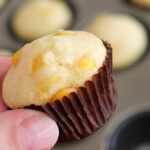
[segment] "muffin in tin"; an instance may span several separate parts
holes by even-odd
[[[113,50],[113,68],[117,70],[126,68],[133,64],[142,57],[146,50],[147,50],[148,44],[148,36],[147,31],[143,24],[135,18],[130,15],[121,13],[114,13],[108,12],[106,13],[102,13],[96,17],[96,19],[85,29],[88,31],[94,34],[101,39],[107,39],[111,43]]]
[[[15,34],[20,38],[25,41],[30,41],[42,36],[52,33],[59,29],[64,29],[69,28],[72,22],[73,16],[72,11],[69,5],[63,0],[27,0],[19,7],[13,15],[12,20],[12,29]]]
[[[141,7],[150,8],[150,0],[128,0],[131,2],[136,5]]]
[[[8,0],[0,0],[0,8],[2,8],[5,4],[7,1]]]
[[[82,31],[68,31],[60,30],[60,31],[36,40],[26,45],[15,54],[12,59],[13,66],[9,71],[4,80],[3,87],[3,97],[7,105],[12,109],[19,108],[31,108],[44,111],[54,118],[58,125],[60,130],[60,134],[59,141],[67,141],[78,140],[87,136],[103,126],[112,115],[117,105],[117,92],[114,81],[112,70],[112,53],[111,46],[106,42],[101,41],[95,36],[89,33]]]

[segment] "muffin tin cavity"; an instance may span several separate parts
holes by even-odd
[[[32,1],[28,0],[28,1],[23,2],[14,10],[12,15],[9,20],[9,27],[10,33],[14,36],[19,40],[25,42],[31,41],[37,38],[54,32],[59,29],[72,29],[76,16],[75,9],[72,3],[65,0],[42,0]]]
[[[148,150],[145,148],[149,148],[150,150],[150,112],[142,112],[144,113],[140,113],[128,118],[128,119],[121,123],[113,134],[111,138],[110,139],[110,143],[109,150]]]
[[[141,145],[137,148],[134,150],[149,150],[150,148],[150,143],[144,143],[146,144]]]

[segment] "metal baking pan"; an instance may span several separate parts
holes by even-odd
[[[122,70],[124,71],[115,72],[115,77],[118,89],[119,97],[119,103],[116,112],[106,125],[101,129],[92,135],[80,141],[76,141],[74,142],[57,144],[53,149],[56,150],[89,150],[93,149],[102,150],[112,150],[109,148],[111,136],[116,128],[124,121],[122,117],[117,117],[121,114],[124,114],[125,118],[128,118],[132,112],[130,108],[132,107],[132,110],[138,110],[136,111],[138,114],[139,109],[137,109],[137,105],[142,105],[146,102],[146,109],[150,109],[150,102],[150,51],[149,53],[150,47],[148,47],[148,51],[143,58],[139,62],[128,69]],[[127,0],[65,0],[70,2],[75,12],[75,18],[74,23],[71,29],[78,30],[83,30],[98,13],[102,11],[115,11],[130,14],[137,17],[150,29],[150,10],[137,7],[127,2]],[[24,45],[24,43],[17,39],[10,31],[10,18],[14,11],[23,1],[17,0],[13,0],[8,2],[4,8],[0,10],[0,47],[5,48],[9,48],[14,52]],[[129,113],[123,113],[127,111]]]

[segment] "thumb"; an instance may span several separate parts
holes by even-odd
[[[0,114],[0,150],[50,150],[55,144],[58,138],[58,134],[59,134],[58,128],[56,124],[50,117],[45,114],[44,113],[32,110],[27,110],[21,109],[23,110],[15,110],[4,112]]]
[[[2,94],[1,93],[2,89],[2,85],[3,79],[8,70],[11,66],[11,57],[9,56],[0,56],[0,112],[6,111],[7,107],[2,99]]]

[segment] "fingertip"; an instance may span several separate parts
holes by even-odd
[[[11,62],[12,58],[11,56],[6,56],[0,55],[0,64],[5,65],[7,67],[11,66]]]
[[[42,114],[34,115],[31,117],[24,120],[20,123],[19,132],[19,137],[22,149],[39,150],[48,150],[52,148],[56,143],[58,139],[59,131],[58,132],[58,127],[54,120],[52,119],[47,115],[43,113],[44,114],[40,113]]]
[[[11,64],[11,59],[13,59],[9,56],[1,56],[0,54],[0,67],[1,65],[0,72],[0,85],[1,87],[2,81],[5,75],[11,66],[12,62]]]
[[[0,114],[0,123],[1,121],[0,128],[0,138],[1,140],[5,134],[6,136],[4,140],[6,140],[5,141],[1,143],[5,143],[6,149],[10,147],[14,147],[16,148],[12,150],[24,149],[22,150],[48,150],[52,148],[54,146],[58,139],[59,133],[58,127],[54,120],[44,113],[32,110],[11,110],[13,111],[8,111]],[[5,145],[0,145],[0,150]]]
[[[0,54],[0,113],[6,111],[7,107],[6,105],[2,99],[2,93],[1,95],[2,91],[2,84],[4,77],[8,70],[11,66],[11,56],[1,56]]]
[[[0,97],[0,113],[1,113],[7,110],[7,107],[3,100],[1,94]]]

